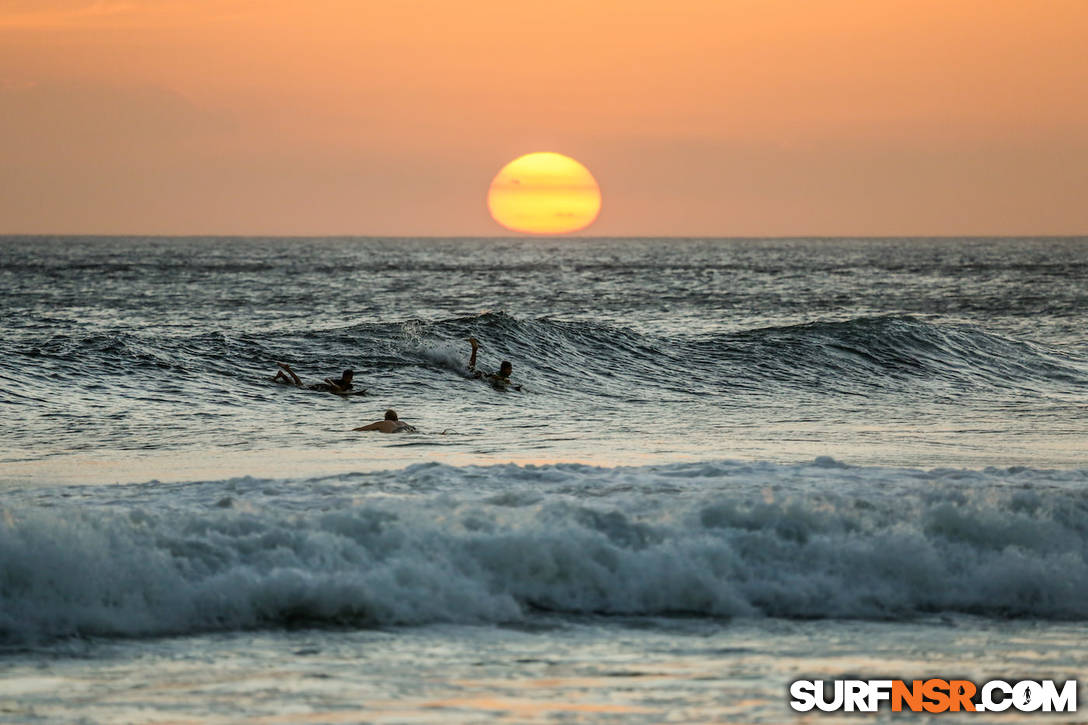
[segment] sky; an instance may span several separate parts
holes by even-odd
[[[487,213],[486,190],[500,167],[521,154],[548,150],[572,156],[590,169],[602,188],[602,214],[583,234],[595,236],[851,236],[1088,234],[1088,0],[552,0],[532,3],[513,0],[0,0],[0,233],[451,236],[508,235]]]

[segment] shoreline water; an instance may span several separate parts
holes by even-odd
[[[527,466],[572,465],[603,467],[666,465],[718,460],[706,450],[596,451],[590,446],[569,455],[497,452],[482,452],[465,445],[432,439],[442,434],[422,434],[406,440],[362,440],[344,437],[334,458],[327,450],[271,449],[138,453],[70,453],[20,460],[13,451],[3,458],[0,474],[0,490],[22,489],[39,485],[94,486],[109,484],[136,485],[151,482],[177,483],[238,478],[296,479],[329,477],[397,470],[422,463],[435,463],[457,467],[510,465]],[[879,446],[851,441],[838,442],[791,440],[788,454],[767,458],[768,439],[732,440],[721,448],[727,459],[755,463],[801,464],[825,456],[854,466],[885,466],[913,468],[950,468],[971,471],[1025,467],[1071,471],[1088,467],[1088,452],[1076,448],[1077,434],[1071,436],[1072,445],[1064,445],[1050,436],[1025,439],[997,454],[990,446],[969,452],[956,442],[960,429],[926,433],[924,441],[900,447],[885,441]],[[329,438],[344,432],[331,429]]]
[[[1074,679],[1088,667],[1083,641],[1088,632],[1082,623],[985,622],[964,618],[934,618],[906,623],[767,621],[632,620],[608,623],[586,618],[534,628],[451,626],[369,630],[301,629],[283,633],[247,632],[146,641],[83,641],[63,649],[7,656],[0,684],[0,708],[12,721],[160,722],[164,720],[214,724],[230,722],[339,722],[412,723],[455,722],[544,723],[560,718],[599,722],[792,722],[798,716],[787,707],[788,682],[802,678],[850,678],[859,674],[910,679],[949,673],[979,682],[1016,673],[1061,680]],[[866,722],[916,721],[907,713],[885,712],[865,717]],[[857,723],[859,714],[820,714],[820,723]],[[1037,713],[1002,713],[1001,722],[1039,722]],[[945,713],[942,722],[978,722],[977,715]]]

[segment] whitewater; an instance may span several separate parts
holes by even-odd
[[[711,721],[788,721],[786,685],[798,677],[868,676],[1077,677],[1088,656],[1088,239],[376,239],[4,237],[0,239],[0,718],[6,721],[380,722]],[[367,394],[346,399],[269,382],[280,360],[312,383],[350,368]],[[481,368],[511,360],[521,391],[496,391],[466,371],[470,335],[481,340]],[[391,407],[419,434],[352,433]]]

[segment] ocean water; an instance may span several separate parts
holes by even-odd
[[[1,237],[0,262],[0,720],[18,722],[791,722],[786,688],[793,679],[851,677],[1086,678],[1088,638],[1088,239],[378,239]],[[351,367],[366,395],[344,398],[269,382],[279,360],[313,383]],[[466,372],[470,335],[481,340],[480,368],[510,360],[521,390],[496,390]],[[391,407],[420,432],[395,435],[351,432]]]

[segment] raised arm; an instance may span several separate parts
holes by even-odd
[[[367,431],[380,430],[384,421],[379,421],[360,427],[358,427],[351,430],[358,432]]]
[[[475,371],[477,356],[479,346],[478,339],[471,337],[467,339],[472,348],[471,356],[468,365],[468,369],[471,371]]]
[[[332,388],[331,392],[338,393],[344,392],[348,389],[340,385],[335,381],[329,378],[325,378],[324,381],[326,383]]]
[[[303,384],[301,380],[287,363],[277,362],[277,365],[290,376],[296,386],[302,386]]]

